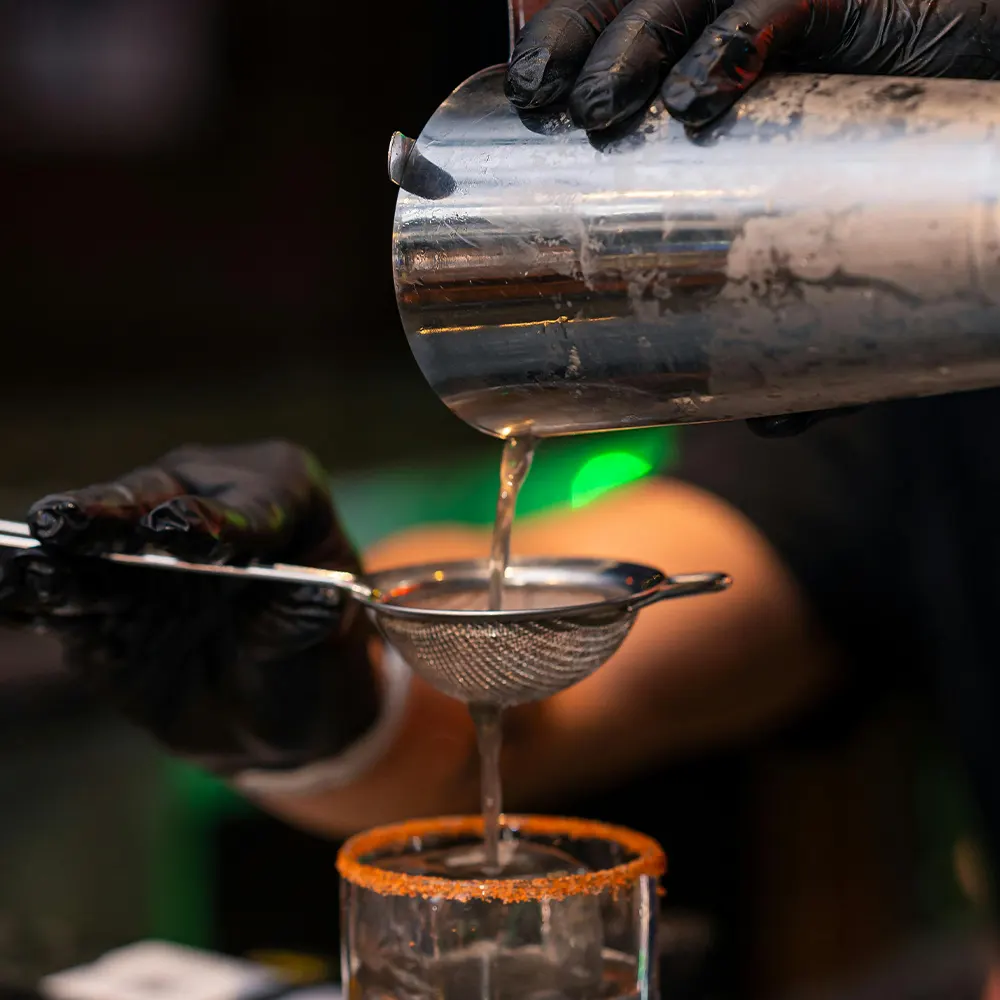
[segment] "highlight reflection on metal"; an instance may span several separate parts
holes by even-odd
[[[710,132],[693,139],[657,105],[617,136],[595,139],[573,127],[565,113],[529,118],[512,109],[502,94],[503,70],[495,67],[468,80],[435,112],[407,158],[394,160],[399,191],[393,238],[394,276],[402,321],[417,362],[431,386],[454,412],[482,431],[501,436],[527,430],[540,437],[606,429],[752,417],[1000,385],[1000,82],[791,75],[768,77]]]

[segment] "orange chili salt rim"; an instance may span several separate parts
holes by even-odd
[[[578,840],[596,839],[616,843],[635,857],[625,863],[599,871],[549,877],[470,880],[417,875],[388,871],[360,859],[373,854],[406,847],[419,838],[430,836],[445,838],[483,835],[482,815],[419,820],[371,829],[349,839],[338,853],[337,870],[346,881],[379,894],[454,900],[491,899],[505,904],[545,899],[560,899],[576,895],[596,895],[607,890],[621,891],[643,877],[659,878],[666,872],[666,857],[660,845],[650,837],[625,828],[595,821],[545,816],[504,816],[502,825],[511,831],[531,836],[563,836]]]

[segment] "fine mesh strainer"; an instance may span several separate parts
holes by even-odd
[[[487,559],[392,569],[365,577],[319,568],[277,564],[241,566],[188,562],[164,555],[108,553],[100,558],[127,564],[203,574],[325,586],[348,592],[366,606],[379,630],[415,672],[440,691],[471,704],[506,706],[537,700],[562,690],[593,673],[621,646],[641,608],[666,599],[724,590],[731,582],[723,572],[668,576],[651,567],[608,560],[535,558],[512,560],[506,571],[502,610],[488,610],[489,563]],[[0,546],[28,548],[38,545],[22,524],[0,520]]]
[[[413,669],[438,690],[466,702],[505,706],[537,700],[562,690],[592,674],[616,652],[631,629],[639,609],[665,599],[726,589],[730,579],[720,572],[669,577],[650,567],[606,559],[512,559],[505,576],[503,610],[487,610],[489,568],[487,560],[416,567],[376,574],[369,579],[378,597],[371,611],[379,630]]]

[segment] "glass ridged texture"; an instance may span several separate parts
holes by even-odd
[[[658,1000],[655,953],[659,879],[665,869],[664,853],[654,840],[622,828],[582,820],[504,816],[503,873],[495,878],[482,875],[482,818],[477,816],[423,820],[377,829],[351,839],[340,852],[337,865],[342,877],[342,970],[347,1000]]]

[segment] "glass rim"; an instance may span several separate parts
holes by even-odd
[[[483,836],[483,818],[479,814],[421,819],[377,827],[351,837],[337,853],[337,870],[344,881],[381,895],[420,897],[462,901],[478,899],[509,903],[558,899],[581,895],[597,895],[607,890],[621,891],[644,877],[658,879],[666,872],[666,856],[661,846],[651,837],[626,828],[597,821],[570,818],[532,815],[506,815],[502,817],[503,828],[532,836],[565,836],[580,840],[601,840],[617,844],[635,856],[629,861],[593,872],[547,877],[500,879],[454,879],[389,871],[361,860],[365,855],[402,846],[415,839],[429,836],[454,837]]]

